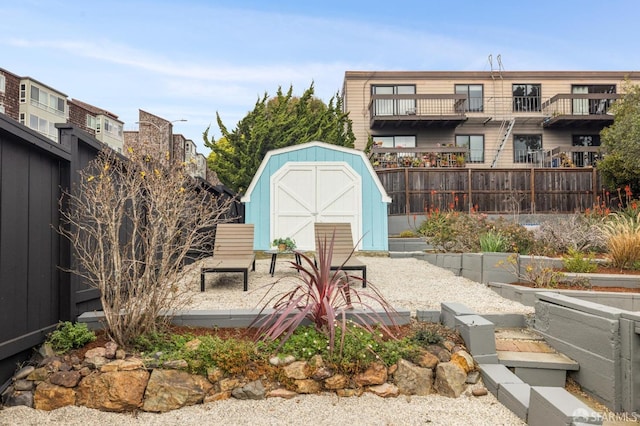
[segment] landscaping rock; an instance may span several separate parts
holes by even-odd
[[[216,367],[211,367],[207,369],[207,378],[211,383],[215,383],[222,379],[224,375],[224,373],[220,368]]]
[[[49,380],[51,384],[60,386],[68,388],[76,387],[82,377],[78,371],[60,371],[55,373],[50,376]]]
[[[181,359],[177,360],[172,360],[166,361],[162,363],[163,368],[179,370],[184,370],[188,368],[188,363],[184,360]]]
[[[348,384],[349,380],[345,375],[337,374],[324,380],[324,385],[325,389],[332,390],[336,390],[345,388]]]
[[[306,361],[296,361],[292,363],[283,367],[284,374],[288,378],[300,380],[306,379],[310,377],[310,367]]]
[[[482,396],[484,396],[488,394],[488,390],[484,387],[479,387],[481,388],[474,388],[472,391],[472,395],[477,397]]]
[[[269,359],[269,363],[274,366],[284,366],[290,364],[296,360],[297,359],[293,356],[291,355],[287,355],[283,357],[276,356],[272,357]]]
[[[177,370],[154,370],[151,374],[144,395],[144,402],[141,407],[143,411],[160,412],[164,412],[190,405],[202,402],[205,396],[212,387],[210,383],[206,386],[206,378],[199,376],[194,376],[186,372]]]
[[[34,388],[34,382],[27,380],[17,380],[13,383],[13,387],[15,391],[32,391]]]
[[[134,371],[95,373],[89,375],[81,380],[77,388],[77,403],[86,407],[99,409],[105,411],[114,411],[118,412],[127,411],[131,411],[140,408],[149,378],[149,372],[142,370],[134,370]]]
[[[26,378],[27,380],[36,381],[44,381],[48,379],[51,374],[51,373],[48,369],[44,367],[40,367],[33,370]]]
[[[476,370],[472,371],[471,371],[467,374],[467,378],[465,382],[468,384],[474,384],[478,383],[479,379],[480,379],[481,375],[480,371]]]
[[[231,391],[235,388],[241,386],[242,386],[242,384],[240,380],[236,378],[224,378],[219,381],[220,391],[222,392]]]
[[[438,357],[432,353],[427,351],[423,351],[415,360],[417,365],[421,367],[430,369],[434,369],[440,361]]]
[[[33,408],[34,404],[34,396],[32,391],[14,391],[9,394],[4,400],[4,406],[8,407],[17,406],[25,406]]]
[[[13,379],[17,381],[18,380],[24,379],[28,376],[35,370],[35,366],[27,366],[20,369],[14,374]]]
[[[282,388],[278,388],[271,391],[267,393],[266,397],[277,397],[285,399],[291,399],[299,395],[298,394],[298,393]]]
[[[373,393],[378,396],[386,398],[391,397],[398,397],[399,392],[398,388],[394,385],[389,383],[382,383],[384,384],[374,386],[370,386],[367,390]]]
[[[235,388],[232,392],[232,396],[238,399],[245,400],[259,400],[264,399],[266,394],[264,386],[260,380],[256,380],[247,384],[244,386],[239,388]]]
[[[354,378],[355,383],[359,386],[363,386],[380,385],[386,382],[388,377],[387,369],[384,365],[377,363],[372,363],[363,373],[357,374]]]
[[[436,377],[434,385],[435,388],[440,395],[457,398],[464,391],[466,378],[467,376],[463,369],[456,363],[447,362],[445,363],[440,363],[436,368]]]
[[[314,380],[310,379],[304,379],[300,380],[295,380],[296,391],[301,394],[312,394],[320,392],[322,388],[320,383]]]
[[[59,386],[45,382],[41,382],[36,388],[34,395],[33,405],[35,409],[49,411],[69,405],[75,405],[76,401],[76,390],[66,387]]]
[[[452,354],[450,362],[456,363],[463,369],[465,373],[469,373],[471,371],[475,369],[474,361],[472,357],[469,353],[464,350],[460,350]]]
[[[110,341],[105,344],[105,355],[104,353],[105,358],[109,359],[113,359],[116,357],[116,353],[118,348],[118,345],[114,342]]]
[[[130,359],[120,360],[118,359],[110,362],[102,366],[100,369],[101,372],[116,371],[129,371],[141,369],[145,368],[144,364],[142,360],[138,358],[128,358]]]
[[[349,388],[347,389],[340,389],[336,390],[336,394],[340,397],[357,397],[361,396],[364,392],[364,388],[357,388],[355,389]]]
[[[397,362],[398,368],[394,375],[394,382],[397,388],[400,393],[409,395],[413,394],[423,396],[433,393],[433,372],[431,369],[420,367],[408,361],[402,359]]]
[[[430,345],[425,349],[431,353],[435,355],[438,358],[439,362],[449,362],[450,360],[451,355],[449,351],[441,346],[437,345]]]

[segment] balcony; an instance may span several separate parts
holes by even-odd
[[[412,95],[372,95],[369,106],[370,122],[370,128],[377,129],[388,127],[410,127],[414,128],[427,127],[454,127],[468,120],[465,111],[467,96],[462,94],[414,94]]]
[[[423,168],[440,167],[465,167],[468,156],[468,149],[460,147],[430,147],[408,148],[386,148],[375,146],[371,149],[370,161],[375,169],[380,169],[404,167],[419,167]]]
[[[603,128],[613,123],[614,117],[609,111],[614,101],[621,96],[617,94],[607,93],[591,93],[589,94],[558,94],[550,98],[549,100],[542,103],[542,108],[545,118],[542,123],[545,128],[557,129],[568,128]]]

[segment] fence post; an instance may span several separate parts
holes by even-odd
[[[470,213],[472,210],[473,205],[472,198],[472,169],[468,167],[468,212]]]
[[[409,188],[409,170],[406,166],[404,169],[405,185],[405,214],[409,214],[411,212],[409,194],[410,193]]]
[[[535,168],[532,167],[531,170],[530,182],[531,190],[530,211],[531,214],[535,214]]]

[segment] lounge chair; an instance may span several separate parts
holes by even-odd
[[[333,250],[330,268],[334,270],[340,269],[344,271],[361,271],[362,275],[362,288],[366,287],[366,265],[354,257],[354,245],[352,236],[351,223],[323,223],[315,222],[316,252],[320,249],[317,246],[319,242],[328,246],[330,245],[332,238],[334,238],[333,245]]]
[[[201,291],[205,291],[205,274],[213,272],[242,272],[244,275],[244,291],[248,291],[248,273],[250,266],[255,272],[255,254],[253,249],[254,237],[254,224],[223,223],[225,224],[217,224],[214,244],[213,259],[214,266],[201,268]]]

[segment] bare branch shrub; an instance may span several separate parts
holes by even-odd
[[[535,232],[535,236],[538,253],[549,255],[555,255],[563,253],[568,253],[570,249],[580,252],[605,252],[607,239],[602,227],[602,220],[597,218],[588,217],[583,214],[577,213],[569,216],[560,216],[545,220]]]
[[[229,210],[232,199],[219,199],[202,188],[198,182],[187,175],[183,164],[157,161],[150,155],[130,149],[128,161],[107,148],[84,170],[80,172],[80,183],[62,196],[60,203],[63,224],[58,231],[71,242],[75,250],[75,262],[70,268],[89,285],[99,290],[109,336],[120,345],[126,346],[138,335],[155,331],[171,318],[167,315],[187,304],[186,290],[181,291],[177,285],[185,259],[194,250],[204,249],[214,227]]]

